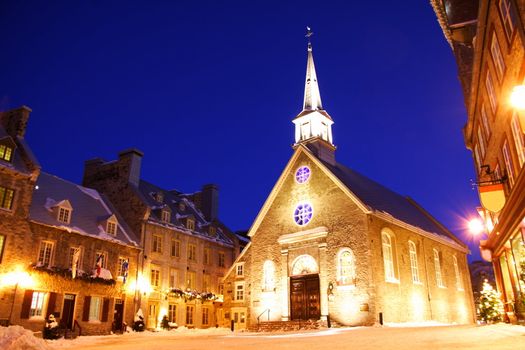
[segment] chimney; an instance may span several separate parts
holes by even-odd
[[[12,138],[16,139],[18,136],[22,138],[24,137],[29,116],[32,110],[26,106],[21,106],[19,108],[4,112],[0,112],[0,121],[6,131]]]
[[[213,184],[207,184],[202,187],[201,196],[201,210],[205,217],[207,221],[212,221],[218,218],[218,192],[219,190],[217,185]]]
[[[119,163],[127,167],[121,170],[125,170],[128,178],[129,183],[133,185],[138,187],[140,179],[141,168],[141,164],[142,158],[144,154],[140,150],[133,148],[119,152],[118,157],[119,155]]]

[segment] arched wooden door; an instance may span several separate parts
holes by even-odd
[[[291,320],[307,320],[311,319],[318,320],[320,317],[320,299],[319,276],[318,274],[312,274],[310,275],[296,276],[290,278],[290,294],[291,316]]]

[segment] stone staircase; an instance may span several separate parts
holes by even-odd
[[[314,320],[295,320],[293,321],[267,321],[253,324],[248,327],[248,331],[255,332],[282,332],[304,330],[312,330],[319,329],[327,327],[326,321]]]

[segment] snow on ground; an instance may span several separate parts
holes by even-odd
[[[511,350],[525,349],[525,327],[503,324],[483,326],[473,325],[455,325],[425,326],[411,327],[407,323],[400,327],[359,327],[337,328],[309,331],[265,333],[233,332],[224,328],[211,328],[206,330],[181,328],[170,331],[131,333],[121,335],[99,336],[85,336],[72,340],[46,341],[52,349],[128,350],[149,349],[160,350],[187,349],[230,350],[234,347],[241,350],[270,349],[274,350],[291,349],[305,350],[314,348],[318,350],[353,349],[365,350],[392,349],[444,349]]]
[[[34,336],[32,331],[27,330],[20,326],[11,326],[7,327],[0,327],[0,350],[47,350],[50,348],[45,341]]]

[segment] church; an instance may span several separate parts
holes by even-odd
[[[468,247],[412,199],[395,192],[336,161],[334,140],[332,134],[333,119],[323,107],[313,57],[312,46],[309,40],[307,51],[307,68],[302,111],[292,120],[295,126],[295,142],[292,155],[257,216],[248,233],[251,240],[236,260],[224,278],[224,326],[234,325],[236,329],[258,329],[265,324],[301,324],[312,323],[321,327],[334,324],[355,326],[391,323],[434,321],[446,323],[473,323],[475,315],[467,261]]]

